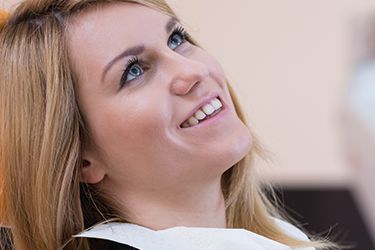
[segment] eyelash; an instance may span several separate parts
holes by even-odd
[[[178,26],[175,28],[174,29],[169,38],[176,34],[180,34],[181,35],[183,39],[183,43],[187,41],[191,42],[190,41],[190,37],[188,33],[184,28],[183,26]]]
[[[120,89],[125,85],[130,82],[137,79],[138,77],[132,80],[128,81],[126,81],[126,78],[129,73],[130,70],[133,65],[137,65],[138,63],[145,71],[145,68],[143,62],[136,56],[131,57],[126,64],[125,68],[121,77],[120,84]],[[182,43],[178,46],[181,46],[182,45],[188,41],[189,42],[191,41],[190,38],[189,34],[186,32],[183,26],[179,26],[175,28],[174,29],[168,39],[167,43],[169,43],[170,40],[173,36],[177,34],[181,35],[182,39]]]
[[[142,64],[143,64],[141,60],[136,56],[132,56],[134,57],[130,58],[126,64],[125,69],[121,77],[120,84],[120,89],[127,83],[133,81],[127,81],[126,78],[129,73],[130,70],[133,65],[139,64],[143,68]]]

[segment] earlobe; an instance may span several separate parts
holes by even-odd
[[[103,180],[106,174],[103,168],[94,163],[87,160],[83,159],[82,164],[80,171],[80,181],[85,183],[92,184],[96,184]]]

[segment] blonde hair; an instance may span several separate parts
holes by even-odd
[[[6,204],[6,220],[11,226],[11,236],[15,249],[59,249],[65,245],[64,249],[91,249],[87,239],[76,239],[72,240],[71,236],[99,222],[112,218],[118,218],[127,221],[114,202],[91,186],[80,184],[78,176],[81,163],[81,147],[90,138],[77,105],[74,86],[76,81],[69,58],[65,32],[67,20],[92,6],[114,2],[129,2],[141,4],[158,10],[177,18],[171,8],[162,0],[32,0],[22,2],[5,23],[0,32],[0,56],[2,63],[0,70],[0,167],[4,177],[3,193]],[[253,161],[264,152],[258,140],[254,137],[252,149],[244,158],[224,173],[222,177],[222,187],[226,203],[227,225],[234,228],[244,228],[269,238],[293,247],[310,245],[323,247],[330,245],[319,242],[306,242],[290,237],[276,226],[271,216],[281,216],[266,196],[257,177]],[[231,95],[239,117],[245,122],[245,117],[230,85],[228,84]]]

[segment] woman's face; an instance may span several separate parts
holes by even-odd
[[[227,88],[225,76],[218,62],[205,51],[191,44],[179,23],[174,19],[155,10],[136,4],[122,3],[108,5],[85,12],[72,20],[69,31],[69,46],[74,69],[78,77],[77,89],[80,108],[87,122],[91,138],[96,146],[88,145],[83,149],[83,158],[90,162],[83,170],[83,182],[96,183],[100,181],[109,188],[138,188],[143,190],[167,188],[220,178],[221,174],[242,158],[251,148],[251,139],[248,129],[237,116]],[[216,111],[210,117],[194,125],[198,121],[190,117],[195,114],[200,118],[212,112],[212,106]],[[213,101],[211,107],[206,105],[216,98],[220,101]]]

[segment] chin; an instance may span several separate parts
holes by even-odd
[[[214,165],[219,167],[220,171],[219,175],[223,173],[237,163],[242,159],[251,151],[253,142],[251,134],[248,128],[243,124],[243,126],[235,131],[236,132],[228,135],[225,142],[222,142],[221,145],[215,145],[218,146],[214,159],[215,161]]]
[[[230,163],[229,162],[230,167],[237,163],[242,159],[251,151],[253,142],[251,134],[248,128],[244,125],[243,124],[244,127],[241,132],[242,133],[238,133],[238,136],[234,138],[227,150],[230,154],[228,156]]]

